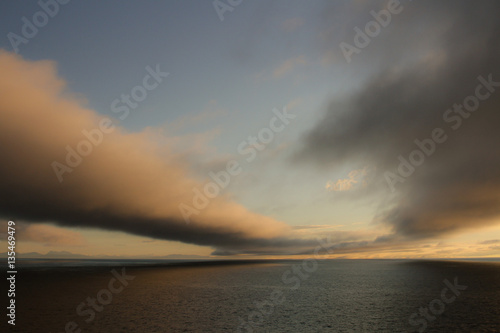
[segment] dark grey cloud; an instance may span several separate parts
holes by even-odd
[[[363,83],[348,94],[332,99],[323,117],[304,137],[300,151],[295,156],[296,161],[312,161],[323,169],[349,165],[358,168],[367,165],[375,170],[368,193],[384,196],[384,192],[390,191],[385,178],[386,172],[397,172],[400,154],[406,160],[417,147],[414,141],[431,138],[434,128],[441,128],[448,139],[444,143],[436,144],[436,150],[403,182],[395,182],[395,191],[382,205],[375,219],[392,226],[396,234],[412,237],[428,237],[500,222],[500,156],[498,146],[500,142],[500,87],[494,87],[495,91],[466,119],[444,118],[445,112],[455,104],[462,104],[465,98],[475,94],[479,76],[500,83],[500,2],[486,1],[424,1],[402,2],[404,9],[361,53],[353,56],[351,63],[336,61],[333,66],[343,66],[359,75],[359,68],[363,69],[365,76]],[[346,33],[336,39],[352,43],[353,34]],[[341,50],[335,44],[337,53],[342,57]],[[381,8],[384,2],[372,4]],[[487,94],[486,89],[481,87],[481,94]]]
[[[500,240],[488,240],[486,241],[480,242],[479,244],[483,245],[487,245],[500,243]]]

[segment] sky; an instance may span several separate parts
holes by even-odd
[[[273,1],[226,0],[206,1],[44,1],[0,2],[0,224],[4,248],[8,221],[16,221],[16,248],[19,253],[61,251],[92,256],[153,257],[176,255],[221,258],[277,258],[309,256],[320,244],[330,258],[454,258],[500,256],[500,182],[499,127],[500,85],[500,4],[495,1]]]

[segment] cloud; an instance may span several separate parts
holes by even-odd
[[[65,82],[57,76],[55,64],[49,61],[27,61],[16,55],[0,50],[0,90],[2,94],[0,101],[0,152],[2,159],[0,166],[0,216],[7,219],[52,223],[62,226],[95,228],[120,231],[155,238],[223,248],[236,248],[240,249],[279,244],[291,244],[295,241],[287,238],[290,228],[285,224],[268,217],[253,213],[223,195],[211,199],[209,206],[198,215],[192,215],[190,225],[186,224],[178,208],[181,203],[193,205],[193,188],[203,188],[203,184],[192,179],[188,173],[189,164],[175,153],[171,142],[152,127],[139,133],[129,133],[115,124],[114,131],[103,135],[102,143],[93,147],[88,155],[83,157],[82,162],[63,175],[63,182],[59,182],[52,167],[54,161],[66,164],[68,146],[74,149],[86,138],[82,131],[94,131],[104,117],[85,107],[76,96],[67,91]],[[57,229],[39,226],[27,228],[31,238],[35,237],[34,231],[46,233],[39,240],[54,240],[51,236]]]
[[[202,112],[192,115],[188,115],[182,116],[171,122],[165,124],[166,129],[171,132],[175,132],[189,128],[193,127],[201,123],[205,123],[206,121],[214,119],[218,117],[227,115],[228,112],[217,105],[217,101],[211,100]]]
[[[303,56],[299,56],[297,57],[288,59],[278,66],[273,72],[273,78],[278,79],[276,78],[280,78],[284,76],[295,69],[296,67],[307,64],[306,58]]]
[[[73,246],[78,247],[87,245],[87,241],[80,233],[49,225],[41,224],[32,224],[16,221],[15,230],[15,236],[18,242],[33,242],[42,243],[46,246]],[[1,221],[0,224],[1,229],[6,239],[7,221]]]
[[[487,245],[500,243],[500,240],[486,240],[488,241],[483,241],[478,244],[484,245]]]
[[[415,1],[405,4],[404,12],[393,19],[390,25],[353,59],[347,69],[365,74],[365,80],[346,94],[331,100],[322,118],[302,139],[302,146],[293,160],[312,163],[323,169],[332,169],[349,166],[357,168],[363,165],[374,165],[376,172],[370,186],[360,194],[383,198],[390,191],[384,175],[386,171],[398,173],[399,155],[408,160],[410,154],[419,148],[414,141],[431,139],[434,128],[441,128],[448,139],[443,143],[435,144],[435,151],[407,177],[396,185],[397,191],[383,202],[374,220],[390,225],[395,234],[407,237],[431,237],[499,223],[500,219],[500,155],[497,148],[500,141],[500,87],[482,102],[475,112],[466,112],[465,118],[453,112],[454,120],[445,119],[445,112],[456,104],[462,104],[467,97],[475,94],[479,76],[488,80],[489,75],[496,82],[500,82],[500,23],[497,18],[500,11],[500,4],[496,2]]]
[[[325,186],[328,191],[335,191],[339,192],[348,191],[352,190],[360,186],[366,186],[367,182],[363,179],[368,175],[368,169],[369,168],[365,167],[361,169],[353,170],[348,174],[348,178],[344,179],[339,179],[335,182],[329,180]]]
[[[301,27],[304,25],[304,21],[302,18],[298,17],[295,17],[287,19],[286,20],[282,22],[282,29],[287,32],[292,32]]]

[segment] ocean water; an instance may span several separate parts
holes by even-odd
[[[5,314],[1,332],[260,332],[500,332],[500,262],[371,260],[316,260],[183,263],[148,261],[65,261],[20,261],[16,283],[16,326],[6,325]]]

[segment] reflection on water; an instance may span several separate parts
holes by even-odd
[[[292,290],[292,284],[283,281],[283,273],[299,261],[232,263],[228,264],[208,263],[197,265],[192,263],[161,265],[153,261],[112,261],[95,263],[78,261],[59,261],[63,268],[54,268],[54,262],[34,261],[18,274],[16,301],[18,308],[15,332],[64,332],[66,323],[73,320],[83,332],[237,332],[313,332],[414,332],[423,327],[420,309],[428,307],[431,301],[441,298],[445,278],[453,283],[455,276],[466,289],[438,315],[425,320],[426,332],[500,332],[500,264],[483,262],[371,260],[336,260],[320,261],[316,270],[302,280],[298,289]],[[112,302],[97,311],[92,321],[84,322],[89,316],[79,316],[76,311],[79,304],[107,288],[113,275],[110,270],[121,271],[117,266],[127,266],[126,273],[136,277],[119,293],[113,294]],[[412,315],[421,323],[412,325],[409,320]]]

